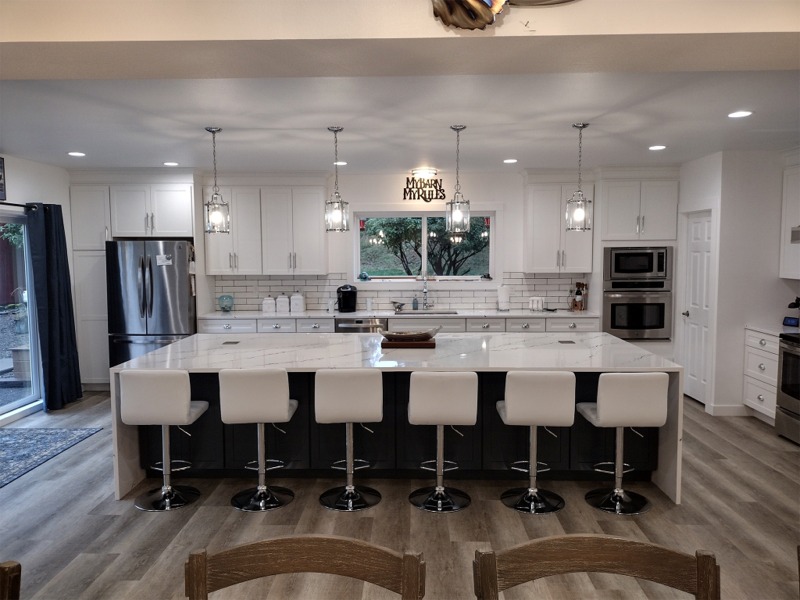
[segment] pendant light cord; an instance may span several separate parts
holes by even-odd
[[[213,162],[214,180],[213,192],[218,195],[219,190],[217,182],[217,173],[216,150],[216,131],[212,131],[212,150]]]
[[[590,123],[580,122],[578,123],[574,123],[571,125],[579,131],[579,141],[578,164],[578,190],[576,191],[582,192],[582,133],[585,128],[589,126]]]
[[[456,182],[455,189],[456,195],[460,193],[459,167],[460,161],[460,129],[456,130],[457,138],[456,164]]]
[[[335,169],[335,180],[334,184],[335,194],[338,195],[338,131],[334,131],[334,137],[335,159],[334,163]]]

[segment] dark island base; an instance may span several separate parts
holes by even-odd
[[[494,405],[504,397],[505,373],[479,373],[478,417],[476,426],[458,428],[463,438],[451,428],[445,428],[445,456],[459,464],[459,470],[448,472],[447,479],[526,479],[526,474],[508,469],[512,462],[528,459],[528,428],[505,426]],[[354,428],[355,456],[370,461],[372,468],[356,473],[356,478],[425,478],[433,475],[419,469],[419,463],[435,456],[435,426],[411,426],[406,419],[410,373],[384,372],[384,417],[382,422],[365,424],[374,434],[358,426]],[[173,431],[171,456],[192,462],[192,468],[179,474],[186,477],[256,477],[255,473],[244,468],[256,455],[256,425],[225,425],[220,419],[218,378],[216,373],[199,373],[190,375],[193,399],[209,401],[210,408],[194,425],[183,428],[192,436]],[[314,373],[290,373],[290,396],[298,400],[299,406],[291,422],[278,425],[285,433],[267,426],[267,458],[285,461],[285,469],[268,472],[267,477],[344,477],[344,472],[330,469],[331,462],[345,457],[345,425],[320,425],[315,422],[313,406]],[[538,475],[541,480],[608,480],[609,476],[593,472],[592,468],[597,462],[614,460],[615,429],[597,429],[577,414],[571,428],[551,428],[556,437],[539,428],[539,460],[548,464],[551,470]],[[635,470],[625,476],[626,480],[648,480],[658,461],[658,428],[643,428],[636,431],[625,429],[625,459]],[[161,427],[139,427],[141,464],[145,469],[161,458]],[[577,373],[576,402],[595,402],[598,373]],[[147,468],[148,476],[159,477],[158,473]]]

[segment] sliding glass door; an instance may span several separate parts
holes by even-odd
[[[36,324],[32,283],[30,273],[29,249],[23,210],[0,205],[0,416],[20,407],[40,400],[38,338],[35,334]]]

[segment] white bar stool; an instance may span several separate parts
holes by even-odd
[[[625,470],[624,459],[624,427],[661,427],[666,423],[669,376],[665,373],[603,373],[599,377],[596,403],[577,403],[576,410],[595,427],[616,427],[616,446],[614,471],[602,470],[598,466],[612,463],[600,463],[594,467],[601,472],[615,475],[614,489],[604,488],[589,491],[584,498],[590,505],[604,511],[624,515],[633,515],[645,512],[651,507],[645,496],[622,489],[622,480]]]
[[[383,394],[382,373],[379,369],[358,368],[354,369],[321,369],[316,372],[314,389],[315,405],[315,419],[317,423],[344,423],[346,427],[346,457],[345,461],[346,485],[332,488],[320,495],[320,503],[325,507],[332,510],[351,512],[369,508],[380,502],[381,496],[377,490],[366,486],[356,486],[353,482],[353,475],[355,468],[353,433],[353,423],[378,422],[383,421]],[[364,465],[357,468],[369,467],[368,462],[359,460]],[[337,460],[334,465],[343,462]]]
[[[282,507],[292,501],[294,493],[287,488],[266,485],[267,462],[280,463],[270,468],[278,468],[282,465],[281,461],[267,460],[265,446],[265,423],[288,423],[298,408],[298,401],[290,398],[288,375],[285,369],[275,368],[260,368],[258,369],[222,369],[219,374],[221,420],[227,424],[257,424],[257,460],[258,486],[240,491],[231,498],[231,503],[236,509],[248,512],[266,511]]]
[[[128,425],[160,425],[162,432],[162,463],[163,482],[161,488],[152,490],[136,498],[134,504],[140,510],[152,512],[173,510],[194,502],[200,495],[200,491],[191,486],[171,485],[171,472],[188,469],[190,465],[184,461],[174,461],[184,463],[181,468],[173,468],[170,453],[170,426],[185,426],[194,423],[208,408],[208,401],[192,401],[188,370],[165,370],[133,369],[120,371],[120,414],[122,422]]]
[[[529,472],[529,484],[527,488],[515,488],[502,493],[501,500],[505,505],[518,511],[533,514],[544,514],[556,512],[562,509],[565,503],[562,497],[550,491],[539,489],[537,485],[537,473],[550,470],[544,463],[538,463],[537,436],[538,426],[569,427],[573,425],[575,410],[575,393],[576,379],[574,373],[557,371],[512,371],[507,373],[505,381],[505,399],[496,403],[497,410],[505,425],[529,426],[530,430],[529,437],[529,454],[528,469],[512,465],[513,469]],[[539,469],[540,464],[545,466]]]
[[[435,461],[436,485],[417,489],[409,495],[409,501],[418,508],[431,512],[454,512],[467,507],[471,501],[469,495],[458,489],[444,486],[443,471],[457,468],[453,462],[444,460],[444,425],[475,425],[477,420],[478,375],[474,372],[413,372],[410,377],[408,414],[409,422],[414,425],[437,425],[437,456]],[[452,466],[445,469],[445,462],[449,462]],[[429,461],[425,462],[421,468],[432,470],[424,465]]]

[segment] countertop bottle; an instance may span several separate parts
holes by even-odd
[[[419,306],[418,300],[416,296],[414,296],[412,302],[412,310],[418,310]]]

